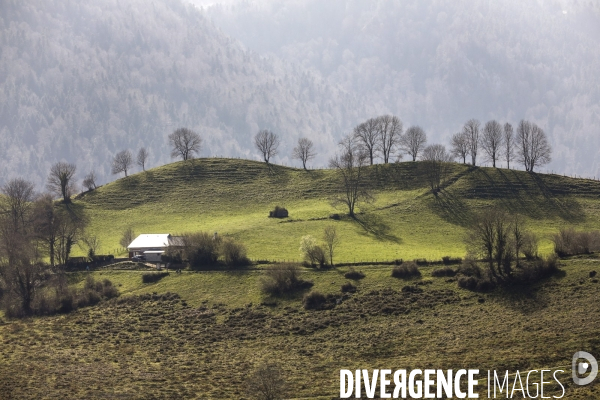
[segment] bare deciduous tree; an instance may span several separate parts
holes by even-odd
[[[73,247],[79,243],[84,238],[85,230],[88,222],[84,215],[80,214],[73,210],[63,208],[58,210],[57,227],[57,239],[55,250],[56,260],[59,265],[66,265],[72,252]]]
[[[263,157],[264,161],[268,164],[270,159],[278,154],[278,148],[280,144],[280,140],[279,136],[268,130],[261,130],[255,135],[254,139],[256,148],[260,151]]]
[[[128,150],[123,150],[116,154],[113,160],[112,167],[112,174],[117,174],[121,172],[125,172],[125,177],[129,176],[127,172],[130,168],[133,162],[131,152]]]
[[[83,183],[83,185],[88,191],[93,190],[97,188],[96,179],[96,175],[94,171],[89,172],[84,178]]]
[[[507,168],[510,169],[510,163],[514,158],[515,139],[512,125],[509,123],[505,123],[504,128],[504,153],[505,159],[507,163]]]
[[[439,144],[434,144],[426,147],[423,151],[421,158],[423,161],[424,172],[432,191],[437,192],[444,181],[447,174],[448,163],[452,161],[451,157],[447,152],[444,146]]]
[[[360,124],[354,128],[354,136],[358,143],[364,150],[368,156],[370,161],[370,164],[373,165],[374,158],[379,146],[379,122],[377,118],[371,118]]]
[[[418,155],[425,145],[427,141],[425,132],[421,127],[417,126],[412,126],[407,129],[406,133],[401,136],[400,141],[400,145],[402,149],[412,157],[412,161],[416,161]]]
[[[367,163],[368,155],[361,147],[356,144],[353,136],[346,136],[340,143],[341,153],[330,160],[329,163],[330,168],[335,169],[338,173],[340,185],[340,191],[342,194],[334,199],[333,203],[337,204],[341,203],[348,207],[349,215],[354,218],[356,204],[361,200],[369,200],[371,195],[364,185],[364,174]]]
[[[316,154],[313,149],[314,144],[310,139],[304,138],[300,138],[298,141],[298,145],[294,148],[292,153],[292,157],[301,161],[305,170],[307,169],[306,166],[307,161],[314,158]]]
[[[0,197],[2,210],[8,217],[11,223],[13,232],[17,232],[24,231],[26,227],[28,212],[30,209],[35,196],[34,187],[32,183],[20,178],[16,178],[11,180],[4,185],[1,190],[5,197],[1,199]]]
[[[492,162],[494,169],[496,166],[496,160],[498,160],[502,148],[504,136],[502,126],[495,120],[491,120],[486,123],[483,130],[483,134],[481,140],[481,147],[485,152],[487,156],[488,160]]]
[[[499,280],[503,280],[511,277],[512,273],[510,262],[512,258],[511,246],[509,244],[512,227],[509,218],[505,212],[496,208],[492,208],[484,211],[476,215],[465,239],[469,253],[475,256],[481,257],[488,262],[489,270],[493,277]]]
[[[46,186],[48,190],[62,197],[65,203],[69,203],[71,195],[76,191],[75,184],[73,178],[76,171],[76,165],[64,162],[57,162],[51,167]]]
[[[535,167],[543,165],[551,161],[551,148],[547,141],[547,138],[545,132],[535,124],[525,120],[521,120],[517,129],[517,141],[519,145],[518,154],[518,159],[524,166],[527,172],[533,172]]]
[[[6,311],[13,315],[32,315],[32,304],[36,297],[36,295],[43,286],[46,269],[42,262],[32,253],[30,248],[31,244],[27,242],[25,246],[20,246],[21,250],[18,257],[10,261],[6,258],[0,255],[0,277],[2,281],[6,299],[4,301],[13,304],[9,304]]]
[[[127,248],[131,242],[135,239],[135,235],[134,231],[132,227],[127,227],[123,232],[122,236],[119,242],[119,243],[123,248]]]
[[[475,166],[476,164],[476,159],[478,151],[479,142],[480,142],[479,136],[479,132],[480,122],[475,119],[471,119],[464,124],[463,131],[466,136],[468,140],[469,152],[471,155],[472,165]]]
[[[259,400],[280,400],[284,398],[286,393],[286,384],[281,372],[281,367],[274,363],[263,363],[248,377],[246,384],[246,392],[251,398]]]
[[[179,128],[172,133],[167,137],[172,148],[171,153],[171,158],[181,157],[185,161],[193,158],[194,154],[198,154],[201,150],[202,140],[199,134],[188,128]]]
[[[335,249],[339,244],[339,237],[337,234],[336,226],[330,225],[325,227],[323,235],[323,239],[325,243],[328,253],[329,253],[330,265],[333,266],[333,258]]]
[[[62,215],[58,213],[50,194],[44,194],[35,201],[33,208],[33,217],[35,229],[35,237],[39,242],[43,250],[49,257],[51,267],[55,266],[57,247],[59,232],[58,228],[60,224],[60,219]]]
[[[100,241],[96,235],[85,235],[82,240],[85,246],[87,247],[88,251],[88,256],[90,259],[90,261],[93,261],[93,257],[96,255],[98,250],[100,246]]]
[[[149,152],[145,147],[141,147],[138,152],[137,157],[137,164],[142,167],[143,171],[145,171],[145,167],[147,160],[149,156]]]
[[[469,153],[469,141],[467,135],[463,132],[458,132],[452,136],[451,142],[452,150],[452,155],[458,158],[462,158],[464,164],[466,164],[466,158]]]
[[[384,115],[379,117],[378,118],[378,131],[379,149],[383,155],[384,163],[388,163],[400,141],[403,131],[403,126],[402,122],[398,117],[389,115]]]

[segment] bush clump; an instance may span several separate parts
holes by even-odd
[[[261,282],[261,290],[265,293],[275,296],[280,296],[302,290],[312,287],[313,282],[304,280],[300,278],[300,272],[298,267],[293,264],[279,264],[281,265],[276,265],[266,270],[265,277]]]
[[[444,265],[448,265],[459,264],[462,262],[462,258],[459,257],[453,258],[449,256],[445,256],[441,258]]]
[[[357,291],[357,287],[350,282],[347,282],[341,286],[341,292],[346,293],[354,293]]]
[[[302,238],[301,242],[300,251],[304,258],[306,262],[313,266],[318,265],[321,269],[325,266],[327,261],[325,249],[321,246],[318,245],[316,240],[312,236],[308,235]]]
[[[78,308],[94,305],[104,300],[116,297],[120,294],[117,289],[110,280],[96,281],[90,276],[87,277],[82,289],[69,288],[64,277],[61,276],[47,281],[44,286],[42,291],[33,299],[29,313],[26,314],[16,299],[6,296],[3,300],[4,311],[6,316],[12,318],[20,318],[29,315],[51,315],[70,312]]]
[[[458,279],[458,286],[464,289],[479,292],[484,292],[488,291],[493,290],[496,286],[494,282],[486,278],[478,278],[474,276],[463,276]]]
[[[345,279],[358,280],[365,278],[366,275],[363,272],[359,271],[354,270],[356,269],[351,268],[349,271],[344,274]]]
[[[422,276],[416,263],[412,262],[405,262],[400,265],[393,268],[392,273],[392,277],[404,279]]]
[[[434,277],[452,277],[456,275],[457,271],[449,267],[443,267],[441,268],[437,268],[432,271],[431,275]]]
[[[169,274],[168,272],[150,272],[142,274],[142,282],[145,283],[153,283],[158,281],[166,276],[170,275]]]
[[[305,309],[310,310],[317,310],[323,308],[327,301],[326,296],[321,293],[316,291],[312,291],[304,296],[303,301],[303,305]]]
[[[466,258],[463,262],[458,268],[457,273],[464,276],[469,277],[481,278],[483,274],[482,269],[478,266],[476,261],[471,258]]]
[[[243,244],[236,242],[230,238],[226,238],[222,244],[221,251],[225,264],[230,267],[239,267],[248,265],[250,262],[247,256],[247,252],[245,247]]]
[[[421,288],[415,285],[406,285],[408,286],[404,286],[401,290],[405,293],[422,293],[424,290]]]
[[[559,270],[558,265],[558,259],[556,255],[550,255],[550,256],[527,263],[522,265],[515,278],[520,283],[534,283],[551,276]]]
[[[272,218],[287,218],[288,216],[288,211],[286,208],[278,206],[275,206],[274,210],[269,212],[269,217]]]
[[[591,254],[589,253],[600,251],[600,231],[583,232],[579,232],[572,228],[561,228],[559,232],[553,235],[552,240],[554,244],[554,252],[560,257],[582,254]]]

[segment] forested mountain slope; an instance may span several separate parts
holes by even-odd
[[[535,121],[548,133],[554,152],[550,170],[593,177],[600,175],[600,82],[597,72],[600,64],[600,7],[597,2],[561,0],[494,1],[416,0],[399,1],[389,0],[366,1],[358,0],[286,0],[222,1],[189,0],[198,3],[215,3],[205,11],[225,33],[240,40],[250,49],[303,65],[358,96],[380,112],[393,112],[407,124],[418,124],[425,128],[431,141],[448,143],[450,135],[458,131],[466,120],[476,117],[483,122],[493,118],[514,123],[523,118]]]
[[[205,140],[202,155],[224,155],[254,158],[251,142],[252,136],[261,128],[271,129],[282,136],[284,149],[279,160],[285,162],[297,137],[308,136],[316,143],[318,151],[331,150],[343,131],[365,115],[360,105],[351,96],[302,69],[264,58],[243,48],[218,30],[195,7],[177,0],[142,1],[94,0],[71,1],[53,0],[0,0],[0,184],[12,177],[21,176],[33,180],[41,190],[51,164],[62,159],[77,164],[79,179],[95,168],[102,183],[110,179],[110,161],[117,151],[128,148],[134,152],[146,145],[151,151],[149,163],[153,167],[170,161],[166,136],[178,127],[185,126],[197,130]]]

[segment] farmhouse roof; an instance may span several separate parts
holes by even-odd
[[[182,246],[181,237],[173,236],[169,234],[141,234],[136,238],[129,244],[128,249],[158,248],[165,248],[169,246]]]

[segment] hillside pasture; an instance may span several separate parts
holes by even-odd
[[[335,170],[303,170],[245,160],[223,159],[199,159],[186,162],[178,162],[120,179],[79,197],[75,204],[84,208],[91,221],[90,232],[98,236],[101,242],[100,252],[118,252],[120,235],[129,225],[138,233],[182,233],[202,230],[236,238],[247,246],[249,257],[255,260],[300,260],[299,244],[302,236],[311,235],[320,240],[324,227],[331,224],[336,226],[341,240],[334,262],[428,259],[437,260],[444,256],[461,257],[465,252],[463,241],[465,229],[474,213],[488,206],[497,205],[511,212],[523,214],[532,230],[541,238],[540,249],[543,254],[551,251],[550,235],[562,226],[573,226],[585,229],[597,229],[600,225],[600,182],[549,175],[531,174],[521,171],[473,167],[451,163],[449,176],[441,192],[433,195],[422,178],[421,163],[405,162],[369,167],[367,183],[375,197],[373,202],[361,204],[355,219],[345,216],[346,210],[341,206],[333,207],[332,200],[339,191]],[[290,211],[289,219],[268,218],[269,212],[277,205],[285,207]],[[339,221],[328,218],[334,212],[343,216]]]

